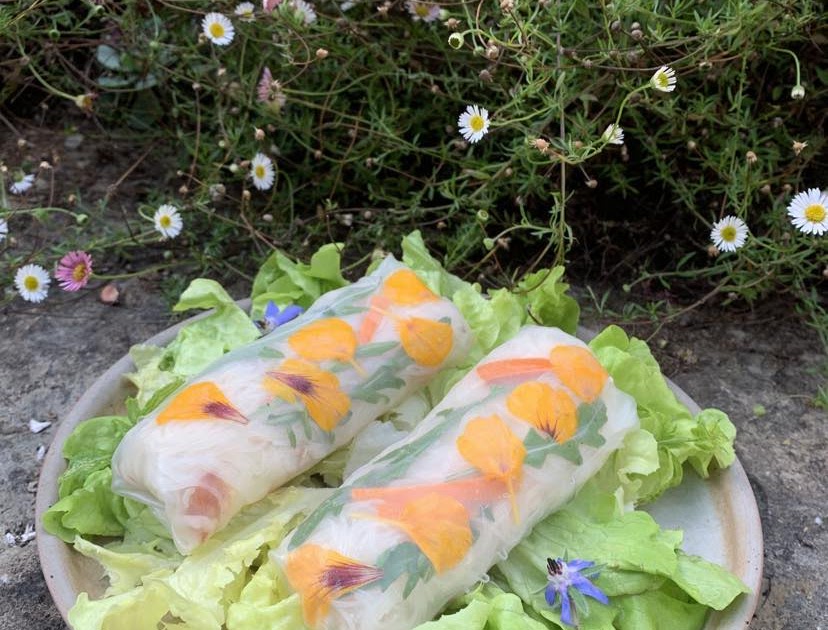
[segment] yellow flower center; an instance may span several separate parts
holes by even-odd
[[[737,235],[737,231],[735,227],[731,225],[723,227],[720,233],[722,240],[728,242],[732,242],[736,240]]]
[[[72,275],[73,280],[78,281],[82,281],[86,276],[86,265],[83,263],[79,263],[73,268]]]
[[[213,22],[209,27],[210,34],[217,39],[222,39],[225,35],[225,28],[221,23],[217,22]]]
[[[485,125],[485,122],[482,116],[478,115],[472,115],[469,120],[469,126],[474,132],[478,132],[482,131]]]
[[[813,204],[805,208],[804,215],[807,220],[812,223],[819,223],[825,220],[827,215],[825,206],[818,204]]]
[[[266,174],[266,170],[264,166],[264,165],[259,164],[261,165],[256,165],[254,169],[254,174],[257,179],[264,179]]]
[[[164,215],[159,218],[159,223],[162,228],[168,228],[172,225],[172,221],[169,215]]]
[[[39,288],[40,284],[37,278],[33,276],[27,276],[24,280],[23,284],[28,291],[34,291]]]
[[[429,6],[425,4],[417,4],[415,7],[415,12],[419,17],[424,18],[429,15]]]
[[[661,73],[656,76],[656,82],[661,88],[665,88],[669,87],[669,78],[665,73]]]

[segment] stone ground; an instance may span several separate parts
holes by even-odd
[[[828,559],[828,496],[827,472],[828,416],[810,403],[814,394],[826,381],[826,358],[815,334],[780,308],[766,308],[736,317],[711,310],[694,312],[660,329],[651,341],[667,375],[703,406],[716,406],[726,411],[738,427],[737,451],[755,490],[765,533],[765,581],[759,608],[751,626],[753,630],[828,629],[828,602],[825,569]],[[57,425],[85,389],[133,344],[145,340],[174,322],[152,281],[133,280],[123,284],[123,300],[119,306],[107,306],[97,301],[93,290],[77,295],[54,295],[42,305],[29,305],[18,300],[0,311],[0,534],[19,534],[34,520],[34,487],[40,467],[35,455],[39,445],[48,445]],[[36,540],[23,545],[7,546],[0,542],[0,627],[4,630],[61,630],[65,627],[50,598],[38,564]],[[52,422],[54,426],[39,434],[30,433],[28,422],[32,419]],[[585,321],[596,328],[607,321]],[[764,406],[764,415],[755,411],[756,405]],[[644,336],[647,330],[632,331]]]

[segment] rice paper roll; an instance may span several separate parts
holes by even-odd
[[[288,582],[300,596],[305,622],[310,628],[328,630],[405,630],[432,619],[451,598],[465,592],[512,549],[542,519],[564,505],[621,444],[625,435],[639,426],[634,399],[619,390],[583,342],[557,329],[529,325],[485,358],[467,374],[405,439],[391,446],[349,476],[341,488],[313,512],[272,554],[283,570]]]
[[[186,554],[223,526],[244,506],[255,502],[351,440],[363,427],[400,403],[406,397],[429,382],[439,370],[463,360],[472,342],[469,327],[453,304],[431,292],[413,271],[389,257],[376,271],[352,285],[324,294],[305,314],[248,345],[233,350],[177,390],[164,403],[129,431],[112,457],[113,491],[147,504],[169,528],[178,549]]]

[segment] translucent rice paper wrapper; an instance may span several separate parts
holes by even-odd
[[[467,374],[408,436],[353,472],[333,495],[316,509],[272,555],[301,599],[305,623],[312,628],[328,630],[406,630],[433,618],[451,598],[469,589],[543,518],[564,505],[622,443],[625,435],[638,427],[635,399],[620,391],[583,342],[557,329],[529,326],[489,355]]]
[[[233,350],[171,395],[161,406],[131,429],[113,455],[113,491],[147,504],[170,530],[178,550],[186,554],[222,527],[245,505],[255,502],[351,440],[363,427],[427,384],[438,371],[462,361],[473,342],[467,323],[451,302],[432,293],[413,271],[389,257],[372,273],[356,283],[323,295],[305,314],[248,345]]]

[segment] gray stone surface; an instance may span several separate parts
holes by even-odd
[[[828,629],[825,567],[828,561],[828,525],[818,523],[828,519],[828,485],[825,480],[828,416],[810,402],[819,385],[826,382],[826,359],[812,330],[776,312],[724,320],[720,313],[700,312],[661,329],[652,341],[666,374],[703,406],[716,406],[728,412],[739,429],[737,451],[756,493],[765,533],[766,555],[764,590],[752,629]],[[55,427],[34,435],[27,426],[30,419],[59,422],[82,392],[133,344],[144,340],[173,323],[152,282],[132,281],[124,285],[123,303],[117,307],[104,306],[90,290],[79,295],[54,295],[42,305],[28,305],[18,301],[0,311],[0,531],[20,534],[34,518],[34,485],[38,476],[37,446],[49,443]],[[50,598],[38,566],[36,540],[22,546],[7,546],[0,541],[0,630],[61,630],[65,627]],[[766,413],[760,417],[753,412],[756,405],[763,405]],[[596,327],[604,322],[586,322]]]

